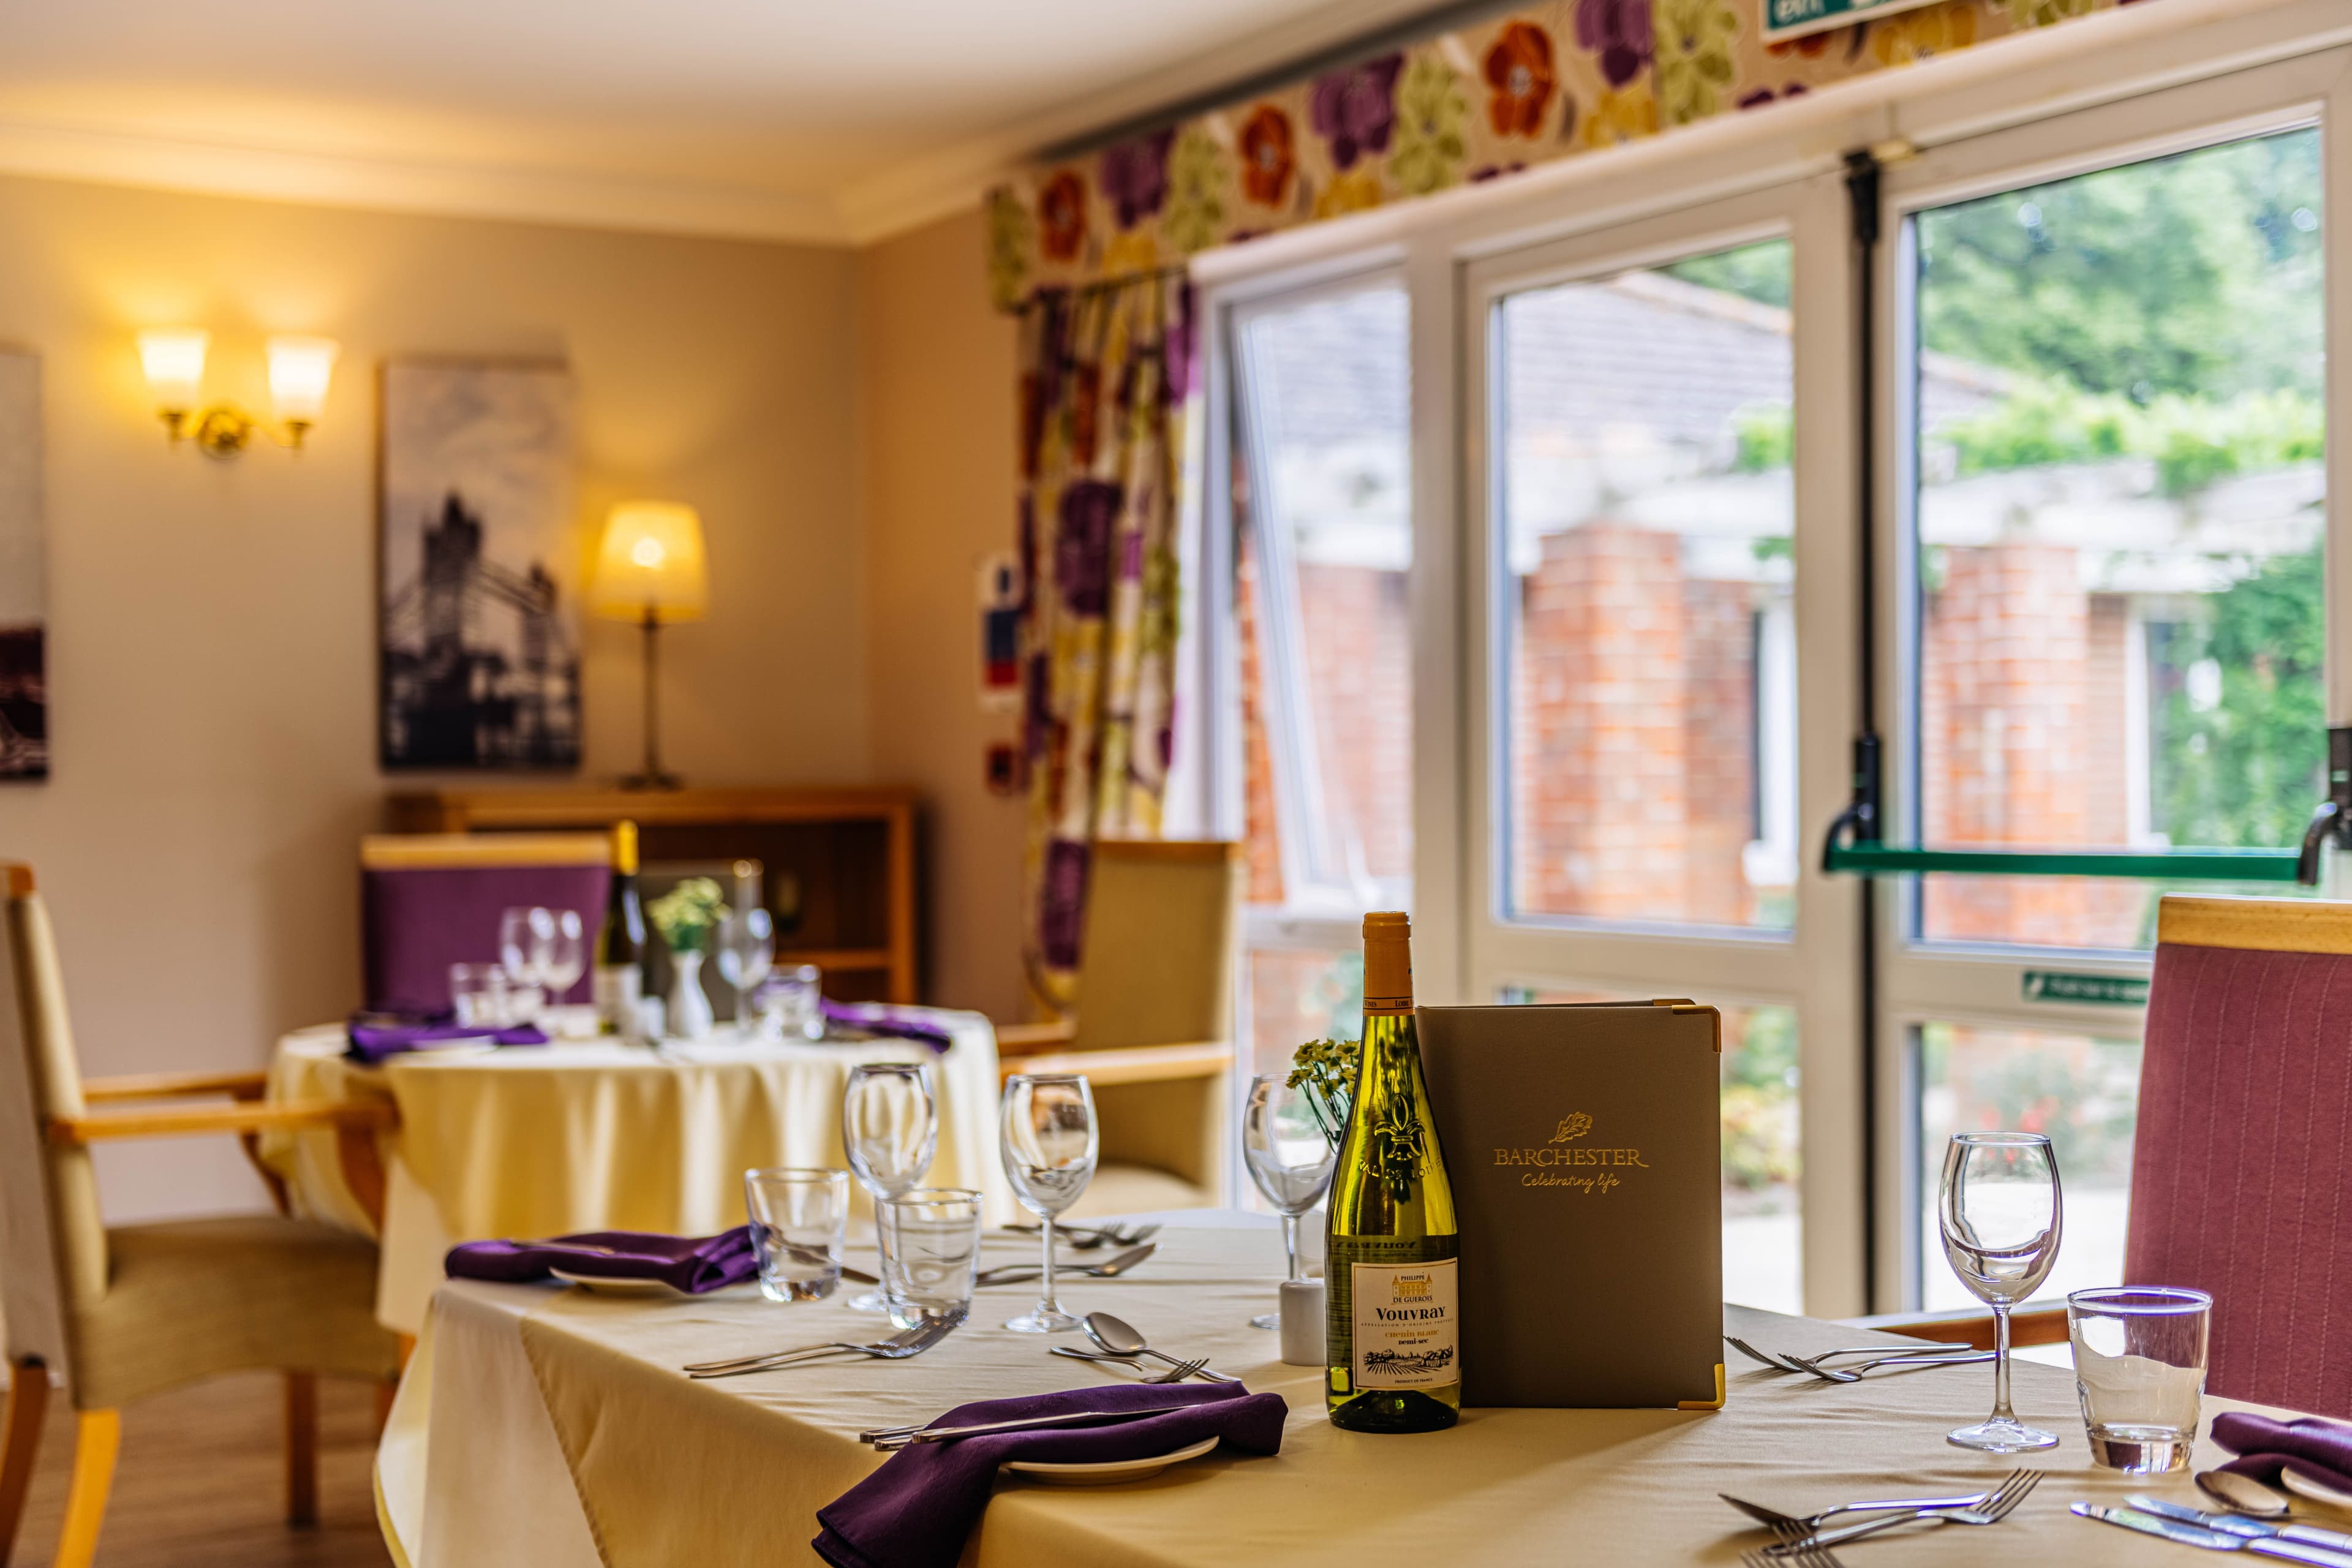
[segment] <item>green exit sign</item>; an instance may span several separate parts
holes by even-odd
[[[2147,978],[2056,972],[2026,971],[2022,977],[2022,994],[2025,1000],[2134,1006],[2146,1005],[2150,984]]]
[[[1934,0],[1762,0],[1765,43],[1771,44],[1834,27],[1848,26],[1885,15],[1917,8]]]

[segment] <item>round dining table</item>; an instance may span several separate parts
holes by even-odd
[[[979,1013],[900,1007],[949,1034],[947,1049],[893,1037],[816,1041],[742,1040],[727,1029],[704,1041],[665,1041],[658,1048],[601,1038],[502,1047],[472,1045],[407,1052],[370,1067],[347,1057],[341,1025],[300,1029],[278,1042],[268,1089],[271,1100],[383,1099],[396,1107],[397,1124],[382,1133],[283,1132],[263,1136],[257,1152],[289,1212],[375,1237],[381,1247],[376,1315],[386,1327],[412,1336],[420,1330],[452,1244],[491,1237],[530,1238],[610,1228],[705,1236],[744,1223],[741,1175],[749,1168],[785,1165],[847,1168],[840,1131],[843,1086],[852,1068],[866,1061],[932,1061],[940,1131],[928,1184],[980,1190],[992,1221],[1011,1219],[1014,1202],[994,1154],[999,1070],[992,1028]],[[870,1203],[852,1183],[852,1226],[870,1224]]]

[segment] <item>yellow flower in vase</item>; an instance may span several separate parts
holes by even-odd
[[[1659,110],[1666,123],[1682,125],[1712,116],[1722,107],[1719,95],[1732,86],[1738,73],[1734,43],[1740,32],[1739,12],[1731,0],[1655,0],[1654,71]]]

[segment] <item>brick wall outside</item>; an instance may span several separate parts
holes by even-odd
[[[1339,815],[1335,841],[1360,843],[1365,874],[1383,879],[1410,878],[1412,868],[1412,735],[1411,645],[1405,573],[1308,562],[1297,567],[1310,701],[1317,721],[1323,809]]]

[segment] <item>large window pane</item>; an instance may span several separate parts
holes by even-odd
[[[1648,270],[1513,294],[1499,309],[1497,545],[1505,564],[1509,873],[1504,893],[1512,915],[1787,929],[1792,924],[1795,846],[1789,246],[1778,240]]]
[[[1412,661],[1406,585],[1411,564],[1406,299],[1401,287],[1382,286],[1245,313],[1236,329],[1244,526],[1240,544],[1244,669],[1254,900],[1298,907],[1352,910],[1408,904],[1412,858]]]
[[[1916,217],[1918,833],[1930,845],[2289,846],[2324,792],[2321,176],[2317,132],[2304,130],[2240,142],[1925,211]],[[1920,933],[1930,940],[2130,948],[2149,944],[2153,886],[2081,879],[1928,878],[1919,898]]]
[[[1735,1303],[1790,1313],[1801,1311],[1801,1219],[1800,1197],[1800,1103],[1795,1011],[1780,1005],[1722,1008],[1724,1049],[1721,1069],[1721,1162],[1723,1184],[1725,1299]],[[1510,987],[1499,998],[1508,1004],[1561,1004],[1610,1000],[1599,992]]]
[[[2035,1300],[2061,1300],[2068,1290],[2121,1282],[2141,1047],[2136,1040],[1929,1023],[1914,1032],[1919,1059],[1923,1307],[1932,1310],[1980,1306],[1944,1262],[1936,1208],[1942,1156],[1956,1132],[2002,1130],[2042,1133],[2051,1137],[2064,1195],[2063,1232],[2059,1258]]]

